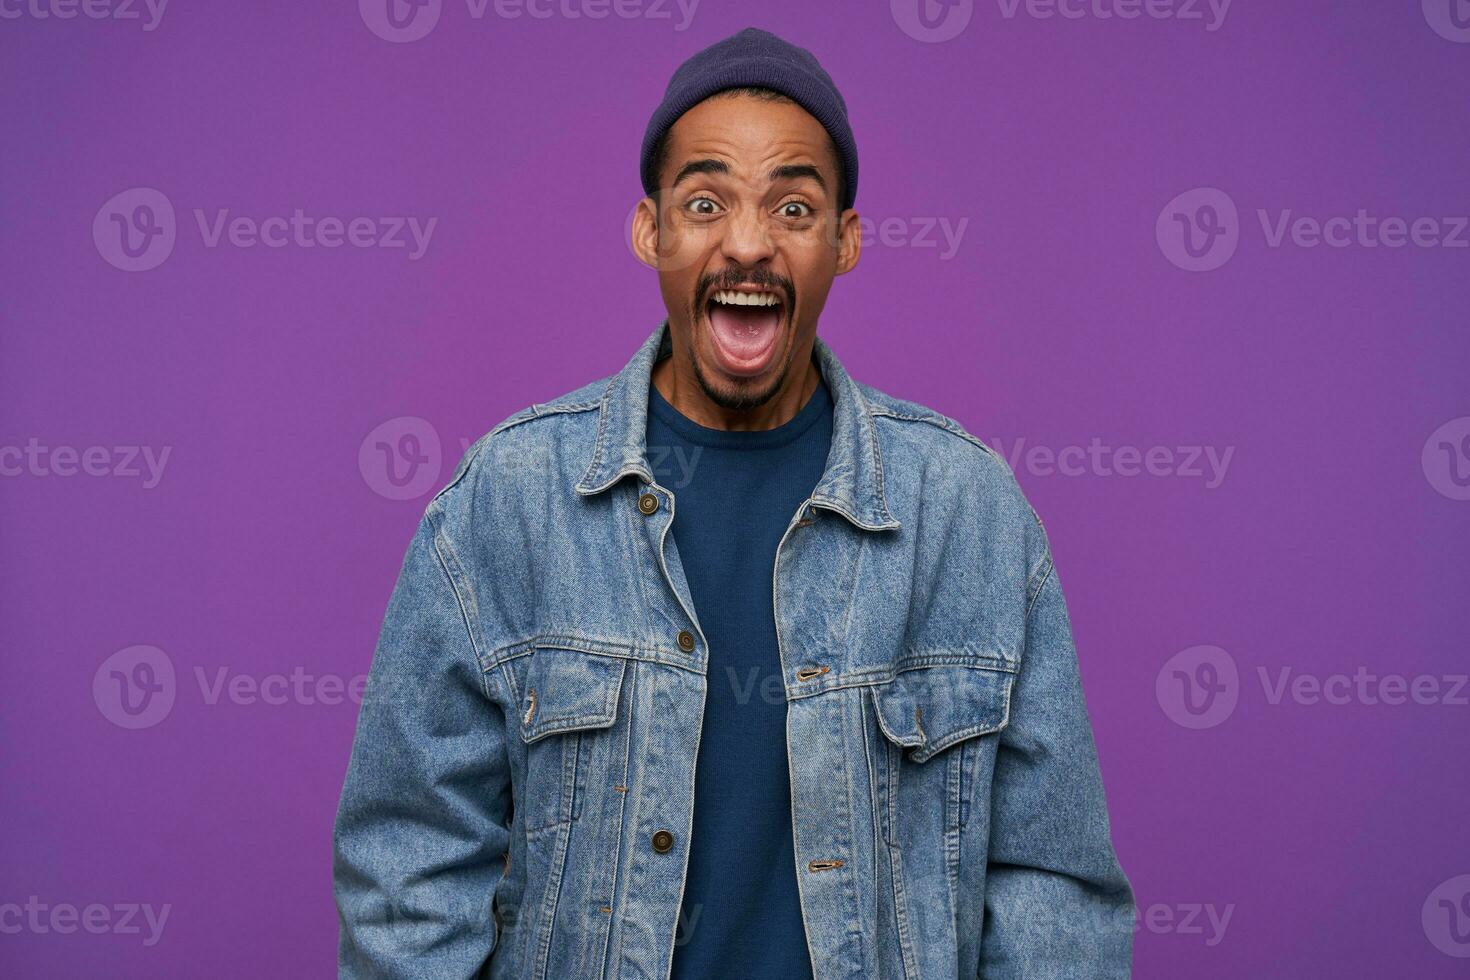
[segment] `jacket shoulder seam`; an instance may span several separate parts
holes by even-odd
[[[887,417],[905,421],[924,423],[958,438],[974,446],[991,457],[1000,458],[994,450],[954,421],[934,414],[921,414],[906,412],[883,406],[873,405],[870,410],[873,415]]]
[[[598,408],[602,402],[597,400],[564,404],[548,403],[535,403],[503,420],[475,441],[464,454],[453,476],[434,496],[434,501],[446,494],[458,484],[473,466],[486,445],[496,436],[515,427],[540,419],[557,415],[576,414]]]
[[[1054,572],[1054,564],[1049,547],[1045,552],[1039,567],[1028,576],[1028,595],[1025,613],[1025,619],[1029,622],[1033,608]]]
[[[1044,542],[1046,538],[1045,525],[1031,500],[1020,487],[1008,462],[997,452],[954,420],[930,409],[921,412],[905,411],[895,407],[874,404],[869,408],[873,415],[890,417],[898,420],[928,424],[973,446],[1000,465],[1019,495]],[[1028,572],[1026,614],[1027,619],[1053,571],[1052,555],[1049,544],[1044,544],[1042,556],[1036,567]]]
[[[601,399],[597,399],[572,403],[535,403],[507,418],[492,429],[484,438],[537,419],[563,414],[574,414],[592,410],[600,407]]]
[[[442,524],[440,507],[437,498],[430,503],[425,515],[432,532],[431,542],[439,565],[448,582],[457,604],[475,662],[477,673],[484,661],[483,644],[480,637],[478,609],[473,592],[459,562],[458,554]]]

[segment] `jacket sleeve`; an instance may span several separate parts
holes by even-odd
[[[1009,722],[1000,734],[993,785],[992,818],[980,975],[983,980],[1113,980],[1130,977],[1135,905],[1131,887],[1115,856],[1095,745],[1083,693],[1068,615],[1048,548],[1030,586],[1021,669],[1014,683]]]
[[[488,693],[496,678],[482,675],[477,654],[478,620],[454,551],[436,527],[436,503],[431,503],[409,546],[386,613],[362,701],[351,756],[334,828],[334,891],[340,920],[339,973],[341,978],[416,977],[459,978],[475,976],[495,950],[498,932],[491,901],[504,872],[509,839],[510,783],[502,710]]]

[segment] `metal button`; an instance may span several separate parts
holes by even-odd
[[[638,502],[638,506],[641,513],[646,516],[652,515],[658,510],[659,504],[659,498],[653,493],[646,492],[640,495]]]
[[[696,640],[693,634],[687,630],[681,630],[677,637],[678,646],[685,652],[690,652],[694,650],[696,645]]]
[[[674,837],[672,833],[665,829],[660,829],[653,834],[651,841],[653,849],[659,853],[666,853],[672,849],[674,841]]]

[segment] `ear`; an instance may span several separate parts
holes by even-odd
[[[658,226],[657,205],[652,197],[644,197],[635,208],[631,230],[631,246],[636,258],[651,268],[658,269]]]
[[[837,237],[838,251],[836,274],[841,275],[851,271],[857,264],[861,254],[862,240],[861,224],[858,212],[850,207],[838,218],[838,233]]]

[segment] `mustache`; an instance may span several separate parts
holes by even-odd
[[[696,311],[707,303],[710,293],[725,289],[733,289],[743,286],[753,286],[778,291],[784,296],[788,310],[794,307],[795,295],[794,283],[787,278],[766,270],[747,271],[738,269],[730,269],[720,273],[701,276],[696,287]]]

